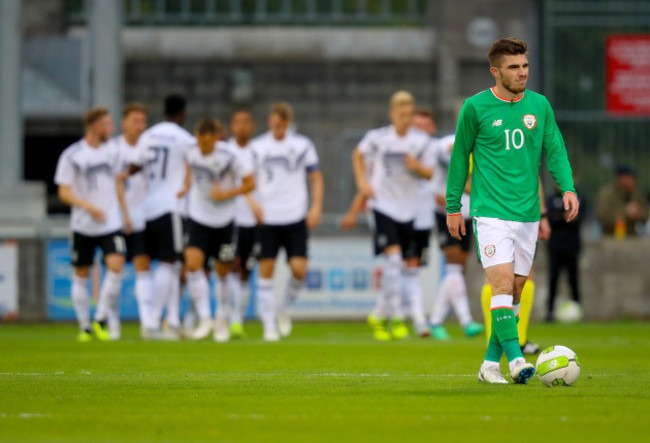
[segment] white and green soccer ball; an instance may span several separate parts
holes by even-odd
[[[539,379],[547,386],[569,386],[575,383],[580,374],[580,363],[576,354],[569,348],[561,345],[557,345],[545,349],[539,356],[536,363],[536,371]]]
[[[575,323],[581,321],[583,316],[583,312],[580,304],[573,301],[565,301],[558,306],[555,313],[555,317],[559,322],[564,323]]]

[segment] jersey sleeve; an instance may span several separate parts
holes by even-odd
[[[65,185],[69,186],[73,184],[75,177],[75,167],[69,154],[65,152],[60,156],[58,161],[54,179],[55,184],[60,185]]]
[[[307,150],[305,156],[305,166],[308,173],[310,173],[319,169],[319,158],[314,144],[310,141],[308,145]]]
[[[370,131],[366,133],[357,146],[360,152],[364,155],[368,154],[372,154],[375,149],[375,142],[374,131]]]
[[[244,154],[236,151],[233,163],[233,170],[238,177],[246,177],[253,173],[253,165],[252,156]]]
[[[478,127],[478,118],[474,107],[471,102],[466,101],[461,109],[451,156],[447,180],[447,188],[446,193],[447,205],[446,209],[448,214],[461,214],[461,198],[464,192],[465,186],[469,172],[469,158],[474,146],[476,136]]]
[[[543,144],[542,148],[547,160],[547,166],[558,186],[563,194],[569,192],[576,193],[573,180],[573,175],[563,138],[556,123],[553,111],[549,102],[545,99],[546,113]]]

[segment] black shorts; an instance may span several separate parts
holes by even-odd
[[[387,247],[397,245],[401,247],[402,253],[402,257],[405,259],[416,257],[413,221],[405,222],[398,222],[380,212],[373,210],[375,223],[374,236],[374,251],[376,256],[382,254]]]
[[[104,257],[111,254],[120,254],[124,255],[126,252],[126,243],[121,231],[116,232],[104,235],[96,236],[88,236],[77,232],[73,232],[71,242],[71,264],[75,267],[82,267],[91,266],[94,261],[95,250],[99,247],[102,251]]]
[[[126,257],[128,261],[132,261],[134,257],[141,255],[148,255],[147,245],[146,240],[146,236],[144,230],[139,232],[134,232],[130,234],[124,236],[126,243],[127,252]]]
[[[183,249],[183,230],[181,217],[175,213],[168,213],[146,223],[145,234],[146,239],[147,251],[151,259],[156,259],[168,261],[176,261],[181,258]]]
[[[419,266],[423,267],[429,265],[430,253],[429,249],[430,247],[430,240],[431,230],[430,229],[426,230],[414,230],[414,248],[415,254],[414,256],[419,258]]]
[[[259,242],[258,233],[258,227],[237,227],[237,234],[236,257],[242,268],[249,272],[253,270],[257,256],[259,255],[261,246]]]
[[[305,219],[295,223],[284,225],[263,225],[259,227],[260,259],[276,258],[281,247],[285,248],[287,258],[298,257],[302,257],[307,258],[307,250],[308,232]]]
[[[195,247],[203,251],[206,257],[206,264],[211,257],[218,261],[227,263],[233,261],[235,257],[235,253],[234,222],[220,228],[215,228],[204,225],[190,219],[188,221],[188,238],[187,247]]]
[[[438,237],[440,248],[444,250],[446,247],[455,246],[460,246],[463,251],[467,252],[470,250],[471,238],[473,235],[473,228],[471,220],[465,220],[466,236],[461,236],[461,240],[454,239],[448,231],[446,215],[437,212],[435,213],[438,230]]]

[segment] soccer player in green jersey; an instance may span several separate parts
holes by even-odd
[[[518,305],[523,286],[532,266],[540,220],[539,183],[538,179],[542,153],[546,158],[548,168],[562,192],[567,221],[572,221],[577,216],[579,204],[575,192],[571,169],[564,144],[548,100],[542,95],[526,90],[529,68],[526,42],[513,38],[504,38],[495,42],[489,50],[490,71],[496,81],[495,86],[467,99],[461,109],[451,159],[447,184],[447,224],[451,235],[457,239],[466,234],[460,203],[468,174],[470,154],[473,154],[473,167],[470,214],[473,218],[480,259],[493,291],[491,302],[492,330],[484,362],[479,372],[479,381],[494,383],[507,383],[499,370],[499,362],[504,351],[509,362],[510,374],[515,383],[524,384],[535,374],[534,366],[524,359],[519,345],[516,319],[513,304]]]

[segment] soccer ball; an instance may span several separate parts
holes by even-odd
[[[538,377],[546,386],[558,386],[563,385],[568,386],[574,384],[580,375],[580,364],[577,355],[569,348],[561,345],[557,345],[545,349],[539,356],[536,363],[536,369]]]
[[[559,322],[564,323],[574,323],[580,321],[583,315],[581,305],[573,301],[567,301],[561,304],[560,304],[556,311],[556,315],[555,316]]]

